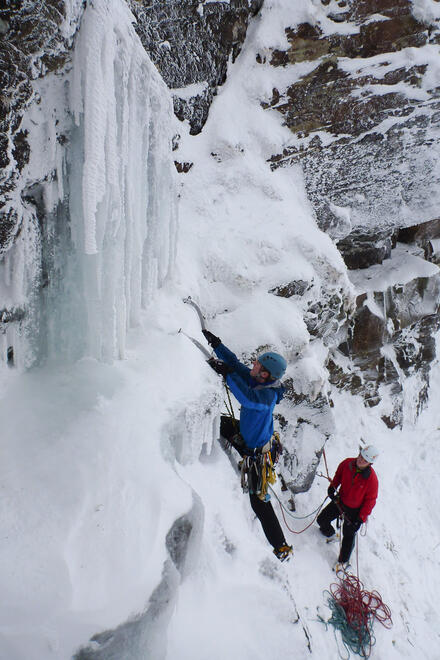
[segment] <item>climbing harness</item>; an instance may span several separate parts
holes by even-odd
[[[274,432],[269,441],[262,447],[257,449],[251,454],[245,454],[239,464],[241,475],[241,486],[244,492],[255,494],[263,501],[267,501],[271,498],[268,493],[268,489],[270,485],[275,483],[277,477],[275,467],[282,453],[282,446],[278,432]],[[237,432],[231,440],[245,451],[245,446],[239,431],[238,423],[235,417],[229,389],[225,382],[225,388],[228,400],[225,404],[228,413]]]
[[[243,439],[239,432],[239,426],[235,416],[231,399],[229,387],[224,383],[228,401],[225,401],[225,406],[233,425],[237,432],[231,439],[231,444],[241,448],[242,452],[245,454],[239,464],[241,476],[241,485],[243,492],[248,493],[255,494],[263,501],[268,501],[270,497],[268,490],[269,485],[275,483],[277,478],[275,467],[282,453],[282,446],[278,432],[274,432],[269,441],[263,446],[255,450],[251,453],[247,453]]]
[[[257,495],[260,500],[265,501],[269,501],[268,486],[276,482],[277,475],[274,467],[282,451],[282,447],[278,433],[276,431],[270,439],[264,446],[255,450],[253,454],[244,456],[241,462],[241,485],[243,492],[247,492]]]

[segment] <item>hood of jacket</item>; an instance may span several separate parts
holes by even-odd
[[[285,391],[285,387],[279,379],[275,380],[265,384],[259,383],[251,388],[257,390],[268,389],[274,389],[277,396],[277,405],[283,399]]]

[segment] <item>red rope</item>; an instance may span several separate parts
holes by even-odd
[[[296,530],[291,529],[287,522],[284,510],[282,504],[278,498],[277,499],[279,504],[283,519],[287,529],[293,534],[297,534],[297,535],[302,533],[311,527],[315,522],[325,501],[325,499],[321,506],[318,510],[315,517],[313,519],[306,527],[299,531],[294,531]],[[327,475],[328,481],[331,481],[329,475],[326,456],[324,448],[323,450],[323,454]]]
[[[368,657],[370,653],[372,644],[371,635],[373,620],[375,619],[388,629],[392,626],[391,612],[389,608],[383,601],[379,593],[376,591],[369,592],[365,590],[363,585],[359,578],[344,571],[343,577],[339,577],[339,583],[334,583],[330,585],[330,591],[335,603],[344,610],[348,626],[358,634],[360,642],[364,648],[365,644],[365,636],[367,635],[368,642],[367,644],[368,650],[364,652],[364,657]]]
[[[325,450],[323,447],[323,454],[324,460],[327,476],[328,481],[331,481],[331,477],[330,479],[328,468],[326,456]]]
[[[291,529],[287,522],[283,505],[279,498],[274,494],[280,507],[280,510],[285,524],[287,528],[291,533],[296,534],[301,534],[313,525],[317,518],[325,501],[319,506],[313,519],[305,528],[299,531],[294,531],[296,530]]]
[[[319,510],[318,513],[310,523],[303,529],[299,531],[294,531],[296,530],[291,529],[287,522],[284,510],[280,503],[280,508],[283,518],[285,524],[288,530],[293,534],[300,534],[307,530],[307,529],[313,525],[316,520],[317,516],[319,514]]]

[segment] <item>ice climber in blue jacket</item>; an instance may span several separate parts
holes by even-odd
[[[220,339],[207,330],[203,330],[203,334],[219,359],[210,359],[209,364],[216,372],[223,376],[230,390],[241,405],[240,418],[239,423],[227,416],[221,418],[220,433],[243,457],[252,463],[257,470],[263,452],[271,451],[273,432],[273,412],[275,405],[283,399],[284,389],[280,379],[285,373],[287,362],[282,356],[273,352],[265,352],[255,360],[251,369],[239,361],[235,354],[224,345]],[[255,491],[255,481],[249,480],[249,493],[251,506],[259,520],[268,541],[273,546],[275,555],[282,561],[290,558],[292,547],[287,545],[283,532],[268,496],[263,497]]]

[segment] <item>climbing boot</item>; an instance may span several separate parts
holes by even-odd
[[[341,573],[347,573],[349,568],[351,567],[350,563],[348,561],[344,562],[342,562],[338,560],[333,566],[333,570],[336,574]]]
[[[331,536],[326,538],[326,542],[327,544],[335,542],[340,540],[340,536],[339,532],[337,532]]]
[[[293,550],[292,546],[286,545],[284,545],[277,549],[274,549],[273,551],[275,555],[281,562],[288,561],[293,554]]]
[[[335,534],[335,530],[332,525],[328,525],[330,526],[324,528],[324,527],[319,526],[319,529],[322,535],[328,538],[330,538],[334,536]]]

